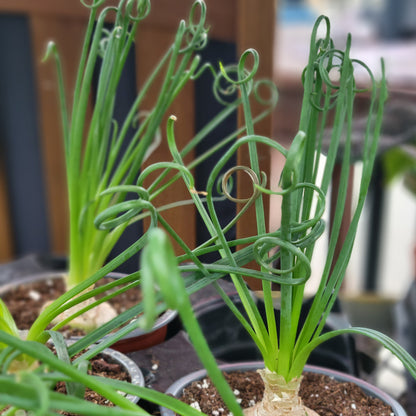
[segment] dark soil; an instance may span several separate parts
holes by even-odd
[[[114,363],[106,359],[106,357],[101,354],[90,360],[91,366],[90,370],[88,370],[88,374],[93,375],[130,382],[130,376],[118,363]],[[112,403],[104,397],[86,387],[84,398],[87,401],[104,406],[110,407],[114,407],[113,403]],[[56,391],[66,394],[65,382],[59,382],[56,387]],[[72,414],[64,412],[63,415],[72,416]]]
[[[305,405],[314,410],[322,416],[332,416],[336,415],[349,416],[390,416],[392,412],[391,408],[378,400],[367,396],[356,385],[348,383],[340,383],[326,376],[307,373],[304,377],[301,388],[301,395]],[[2,296],[17,323],[18,329],[28,329],[36,318],[45,302],[56,298],[64,292],[65,288],[62,279],[47,279],[47,285],[43,282],[21,285],[11,292]],[[234,391],[238,389],[238,396],[243,407],[249,407],[262,398],[263,388],[260,376],[256,372],[236,373],[224,373]],[[187,396],[183,400],[189,403],[198,402],[202,411],[214,416],[220,416],[228,414],[225,406],[220,399],[215,399],[211,397],[214,391],[211,383],[206,390],[199,381],[187,390]],[[122,312],[137,302],[140,297],[140,289],[138,287],[137,292],[130,290],[111,301],[118,312]],[[103,400],[105,405],[105,399],[94,397],[87,400]],[[69,335],[76,335],[72,331]],[[85,392],[89,394],[94,392]]]
[[[377,398],[369,397],[356,384],[339,382],[328,376],[312,373],[305,373],[301,385],[300,394],[305,405],[315,411],[321,416],[332,416],[336,415],[349,416],[392,416],[392,409]],[[217,393],[209,378],[193,383],[185,390],[181,400],[198,408],[204,413],[215,416],[227,416],[229,412],[224,403]],[[260,375],[254,371],[239,372],[223,373],[243,408],[250,407],[262,399],[264,387]]]
[[[63,279],[59,278],[49,278],[41,281],[21,284],[17,286],[1,296],[3,300],[6,304],[14,319],[18,328],[22,330],[29,329],[39,314],[46,302],[56,299],[65,292],[65,285]],[[109,300],[109,302],[115,309],[117,313],[121,313],[137,303],[141,297],[140,287],[129,289],[129,290]],[[68,328],[64,328],[65,335],[72,336],[83,335],[82,332]],[[104,284],[111,280],[107,278],[99,280],[99,284]]]
[[[130,376],[119,363],[112,362],[111,357],[101,354],[99,354],[90,360],[90,368],[87,374],[103,377],[124,381],[130,382],[131,380]],[[109,400],[88,388],[85,388],[84,400],[107,407],[114,407],[114,404],[109,401]],[[58,382],[55,388],[55,391],[66,394],[65,382]],[[67,412],[63,412],[59,414],[67,416],[78,416]],[[4,413],[0,411],[0,415]]]

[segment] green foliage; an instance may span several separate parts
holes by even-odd
[[[121,0],[118,6],[99,9],[106,2],[94,1],[90,6],[90,18],[86,31],[73,97],[72,112],[68,110],[61,65],[57,47],[52,42],[48,46],[46,57],[55,57],[62,115],[70,213],[70,237],[69,270],[66,293],[46,307],[29,331],[29,339],[45,342],[49,335],[44,332],[49,323],[68,310],[73,311],[52,328],[56,330],[69,323],[75,318],[118,294],[138,284],[139,274],[93,289],[95,283],[142,249],[147,239],[145,234],[118,256],[103,266],[108,255],[126,228],[134,222],[150,217],[150,227],[164,222],[162,214],[165,210],[194,202],[190,199],[155,208],[152,201],[182,176],[181,172],[195,167],[215,152],[220,152],[241,133],[241,129],[219,139],[213,147],[184,167],[172,161],[162,161],[142,169],[143,162],[157,147],[161,139],[161,124],[166,112],[183,87],[206,71],[212,74],[213,94],[223,104],[223,109],[196,134],[180,152],[180,158],[184,157],[209,136],[211,132],[241,106],[241,99],[235,97],[235,88],[223,87],[223,75],[208,62],[202,62],[198,52],[207,42],[206,7],[203,1],[196,0],[190,10],[188,19],[180,22],[173,42],[140,90],[134,102],[120,125],[114,120],[115,97],[121,73],[141,22],[150,12],[150,2],[146,0]],[[101,328],[84,341],[86,345],[106,333],[113,330],[142,311],[142,305],[138,306]],[[143,109],[143,99],[157,81],[159,91],[151,109]],[[270,100],[262,100],[264,112],[255,116],[254,123],[269,114],[277,99],[272,90]],[[92,91],[93,71],[99,63],[98,90],[93,98]],[[110,13],[116,15],[113,30],[108,30],[103,24]],[[146,189],[143,182],[150,174],[160,173]],[[91,118],[86,117],[91,100],[94,104]],[[119,332],[119,336],[134,328],[134,323]],[[100,294],[105,296],[98,300],[93,298]],[[168,179],[168,175],[175,171],[179,172]],[[133,135],[129,136],[132,127]]]
[[[139,326],[149,329],[157,315],[167,308],[177,309],[187,332],[203,364],[234,414],[239,415],[241,411],[216,364],[194,316],[188,295],[212,283],[258,346],[267,368],[289,380],[300,375],[310,354],[321,342],[346,331],[367,335],[379,341],[402,360],[412,375],[416,376],[415,360],[393,341],[376,331],[353,328],[322,334],[323,327],[338,294],[350,256],[376,156],[384,105],[387,95],[383,68],[381,81],[377,82],[365,64],[350,57],[351,37],[343,50],[335,49],[330,34],[329,20],[323,16],[318,19],[312,31],[309,60],[302,77],[304,92],[298,132],[288,150],[272,139],[255,134],[255,123],[270,112],[277,100],[277,94],[270,82],[255,79],[259,58],[257,52],[250,49],[243,53],[237,65],[221,67],[217,73],[210,64],[201,63],[196,51],[206,42],[205,4],[198,0],[192,6],[188,23],[181,22],[174,42],[138,96],[123,124],[119,127],[113,120],[114,96],[121,71],[139,23],[147,15],[150,5],[148,1],[121,0],[119,7],[107,7],[98,15],[98,9],[106,0],[95,0],[88,6],[91,11],[74,97],[72,115],[68,115],[58,59],[70,206],[71,240],[69,290],[45,309],[30,330],[27,341],[19,340],[6,310],[1,315],[0,342],[4,347],[0,353],[0,403],[16,406],[4,414],[12,414],[16,408],[31,410],[37,414],[53,415],[59,409],[87,415],[129,415],[146,413],[128,401],[116,391],[134,394],[172,409],[180,414],[197,415],[196,410],[160,393],[111,380],[99,380],[79,370],[87,360]],[[175,138],[175,116],[169,118],[166,129],[171,158],[141,169],[143,161],[152,150],[165,113],[183,85],[208,69],[213,74],[215,95],[223,102],[222,93],[233,93],[235,98],[182,149],[178,148]],[[68,347],[54,334],[60,359],[42,344],[50,337],[47,327],[54,318],[89,299],[94,302],[75,311],[52,328],[56,331],[81,313],[139,284],[144,292],[144,302],[138,304]],[[370,105],[362,153],[363,166],[357,203],[353,208],[351,222],[339,253],[335,256],[344,212],[350,169],[355,96],[363,91],[356,84],[353,70],[357,65],[368,72]],[[189,201],[175,201],[173,206],[194,205],[211,237],[197,247],[189,247],[164,218],[164,211],[172,206],[154,207],[153,200],[176,180],[183,181],[189,192]],[[335,164],[341,165],[341,175],[326,259],[319,286],[304,324],[299,323],[305,288],[311,273],[311,262],[316,242],[325,230],[324,216]],[[239,106],[243,108],[244,126],[218,142],[208,151],[188,164],[184,162],[184,157]],[[133,245],[103,266],[110,249],[127,226],[146,217],[150,219],[149,228]],[[135,119],[144,95],[157,75],[165,73],[154,108],[146,113],[124,153],[121,145],[127,138],[127,131]],[[257,150],[259,144],[281,153],[286,160],[280,179],[269,178],[262,172]],[[141,251],[141,270],[98,288],[94,284],[129,258]],[[281,195],[281,227],[277,230],[267,231],[264,199],[272,194]],[[244,223],[250,205],[256,208],[257,233],[241,239],[230,239],[228,231],[239,222]],[[217,156],[204,190],[196,190],[192,168],[212,154]],[[247,275],[261,280],[267,317],[263,320],[244,279]],[[245,200],[232,196],[233,178],[237,172],[245,172],[252,181],[252,194]],[[117,404],[117,409],[104,409],[79,399],[84,387],[92,388]],[[90,124],[86,119],[93,69],[100,55],[102,62],[94,112]],[[241,313],[216,281],[230,275],[246,313]],[[24,373],[10,374],[11,362],[24,354],[41,365]],[[227,198],[238,206],[237,215],[227,224],[222,224],[218,202]],[[249,152],[249,166],[237,166],[224,173],[225,166],[240,149]],[[280,285],[281,296],[280,322],[276,321],[273,305],[272,283]],[[66,381],[72,395],[59,396],[50,389],[58,379]],[[103,30],[106,14],[116,13],[116,26],[110,33]],[[267,109],[261,114],[252,114],[252,100],[261,101]],[[205,264],[203,255],[217,253],[218,260]],[[182,248],[183,254],[175,256],[170,241],[174,241]],[[265,85],[270,90],[270,100],[264,100],[259,94]],[[324,139],[329,130],[329,145],[324,149]],[[318,29],[323,27],[325,36],[318,39]],[[147,183],[150,173],[157,178]],[[68,360],[82,351],[81,355],[73,361]],[[57,56],[54,45],[48,49]],[[250,267],[254,260],[259,268]]]
[[[194,137],[182,151],[184,156],[198,144],[222,121],[235,111],[239,104],[239,100],[229,103],[221,97],[232,92],[223,90],[219,79],[210,63],[201,61],[198,51],[204,48],[207,42],[206,9],[204,2],[198,0],[192,5],[188,19],[180,21],[175,38],[145,83],[122,121],[117,123],[114,113],[117,89],[127,57],[134,43],[139,25],[150,12],[150,0],[121,0],[117,7],[105,7],[99,13],[99,9],[106,1],[95,1],[90,6],[90,19],[87,28],[74,91],[71,112],[67,108],[67,98],[58,50],[52,42],[48,47],[47,56],[54,56],[57,68],[62,115],[68,190],[70,235],[68,288],[89,277],[101,267],[128,225],[137,220],[136,216],[152,208],[149,202],[173,183],[177,177],[160,185],[167,172],[160,176],[146,194],[135,186],[144,161],[157,149],[161,139],[161,124],[169,107],[186,84],[195,79],[208,70],[213,74],[214,94],[224,104],[224,109]],[[103,222],[102,212],[107,209],[105,217],[114,213],[110,208],[115,205],[126,212],[121,218]],[[143,100],[154,85],[158,90],[152,108],[143,108]],[[109,14],[115,15],[114,27],[109,30],[104,24]],[[99,71],[96,92],[93,97],[93,74],[98,65]],[[217,150],[235,137],[238,132],[217,142]],[[130,192],[138,192],[141,198],[133,203],[129,198]],[[203,161],[212,151],[193,161],[195,166]],[[88,116],[89,104],[92,100],[94,104],[92,114]],[[169,208],[161,206],[160,211]]]
[[[175,158],[180,161],[196,146],[208,137],[209,133],[236,111],[242,102],[235,94],[236,88],[223,87],[224,76],[208,62],[203,62],[197,53],[206,43],[205,4],[198,0],[192,5],[188,20],[180,21],[175,39],[141,90],[122,124],[118,126],[113,117],[115,92],[128,53],[133,43],[138,26],[150,11],[150,1],[121,0],[118,7],[106,7],[99,11],[106,1],[94,1],[89,5],[90,15],[73,96],[72,113],[68,111],[62,71],[57,47],[52,43],[48,44],[47,57],[54,57],[57,67],[67,170],[70,211],[70,269],[67,292],[46,307],[29,330],[27,341],[45,343],[50,337],[49,326],[57,317],[59,322],[52,325],[52,330],[57,331],[76,317],[141,283],[139,272],[96,288],[94,284],[142,249],[148,240],[145,234],[118,256],[102,266],[107,254],[127,226],[146,217],[150,217],[150,230],[160,223],[170,229],[162,215],[164,210],[194,202],[191,195],[190,201],[177,201],[172,205],[156,208],[151,202],[174,182],[185,176],[192,180],[189,171],[214,153],[221,153],[223,148],[230,145],[244,130],[239,129],[223,138],[219,138],[213,147],[194,160],[186,167],[175,161],[162,161],[142,170],[142,163],[157,146],[161,121],[170,105],[184,85],[208,70],[212,75],[213,93],[224,107],[181,151],[175,152]],[[135,318],[143,312],[143,305],[139,303],[68,347],[68,355],[60,355],[67,360],[87,348],[75,362],[87,360],[142,324]],[[145,112],[141,109],[144,96],[159,75],[163,75],[153,108]],[[9,353],[10,344],[5,344],[0,352],[11,362],[20,360],[19,371],[36,363],[33,357],[26,361],[25,354]],[[18,339],[17,329],[6,308],[2,308],[2,330]],[[264,112],[255,116],[253,122],[260,120],[270,112],[276,102],[277,95],[272,91],[269,100],[260,100],[265,108]],[[213,278],[205,279],[195,275],[188,280],[189,290],[196,290],[210,283]],[[92,79],[94,69],[100,60],[100,72],[96,96],[92,97]],[[153,304],[155,314],[163,312],[166,306],[158,293]],[[113,13],[116,19],[114,29],[109,31],[103,27],[108,13]],[[148,187],[144,188],[144,180],[150,174],[159,171],[159,175]],[[187,256],[197,258],[171,229],[172,236],[183,246]],[[87,121],[88,105],[93,97],[95,106],[91,118]],[[80,389],[78,384],[69,382],[69,389],[77,396]],[[133,137],[128,137],[127,132],[131,126],[135,126]],[[173,178],[166,180],[167,175],[177,170]],[[133,193],[138,199],[125,199]],[[238,264],[243,264],[240,254]],[[216,279],[224,274],[218,272]],[[68,313],[63,319],[61,313]]]
[[[416,144],[409,144],[409,148],[413,149],[413,154],[405,149],[400,147],[391,149],[382,156],[383,172],[385,179],[387,185],[402,176],[404,176],[404,184],[412,194],[416,195]]]
[[[60,411],[64,411],[87,416],[109,415],[127,416],[148,415],[148,413],[127,399],[123,393],[130,394],[154,401],[173,408],[181,414],[197,416],[196,410],[172,398],[140,386],[134,386],[127,382],[91,376],[80,370],[77,365],[72,365],[54,355],[52,351],[43,345],[32,341],[23,341],[0,330],[0,342],[9,345],[8,355],[16,355],[23,354],[29,356],[35,361],[43,363],[32,371],[22,371],[16,374],[7,374],[7,368],[11,361],[4,352],[0,356],[1,373],[0,378],[0,410],[7,405],[11,407],[2,414],[7,415],[15,415],[17,409],[24,409],[40,416],[61,414]],[[66,395],[55,392],[53,388],[56,382],[62,380],[87,387],[102,395],[114,403],[117,407],[100,406],[86,401],[77,395]]]
[[[415,362],[403,349],[384,335],[374,331],[355,328],[322,335],[323,327],[338,294],[349,260],[371,177],[379,139],[384,105],[387,98],[387,91],[382,62],[382,81],[377,82],[366,64],[350,57],[351,38],[349,36],[344,50],[336,49],[330,36],[329,20],[322,16],[317,21],[312,31],[309,61],[303,74],[304,96],[299,124],[299,131],[288,151],[270,139],[255,134],[251,116],[250,96],[254,90],[253,82],[258,62],[257,52],[249,50],[243,54],[238,65],[231,71],[221,67],[224,78],[240,90],[245,119],[245,135],[234,142],[213,167],[209,176],[203,198],[194,188],[191,172],[187,169],[176,146],[174,134],[174,118],[168,122],[168,141],[173,160],[212,238],[195,249],[189,249],[181,242],[186,254],[177,259],[178,264],[185,260],[192,261],[192,265],[178,266],[182,270],[191,271],[213,281],[218,291],[254,340],[263,356],[266,367],[282,376],[288,381],[300,375],[310,354],[317,345],[335,335],[348,331],[367,335],[379,341],[402,360],[414,376]],[[351,154],[355,96],[363,92],[369,93],[370,103],[361,156],[363,168],[359,179],[358,200],[352,211],[351,221],[339,253],[335,255],[343,218],[352,160]],[[221,172],[225,164],[238,149],[244,146],[250,154],[250,167],[238,166],[222,176],[223,194],[228,196],[229,178],[238,170],[245,171],[253,181],[253,195],[246,200],[231,199],[240,205],[239,213],[229,224],[221,227],[215,201],[213,197],[216,184],[221,181]],[[329,246],[319,286],[304,324],[299,323],[305,287],[311,274],[311,262],[316,242],[324,232],[325,224],[322,218],[326,207],[335,164],[341,165],[341,178],[335,198],[336,203],[333,221],[329,234]],[[256,152],[259,143],[281,152],[286,159],[279,183],[280,191],[271,190],[276,184],[267,184]],[[251,204],[255,204],[258,233],[243,240],[229,241],[225,232],[238,221],[244,221],[244,213]],[[266,231],[263,196],[270,194],[282,195],[281,226],[278,230]],[[261,279],[267,320],[263,320],[245,284],[244,275]],[[215,284],[217,277],[230,275],[245,309],[245,316],[238,311],[221,287]],[[178,277],[173,273],[168,281],[159,281],[160,292],[172,307],[176,306],[184,321],[188,313],[181,303],[174,303],[172,290]],[[271,291],[271,283],[280,284],[281,298],[280,322],[276,322]],[[355,84],[354,71],[357,65],[368,72],[369,86],[364,91]],[[208,252],[217,252],[222,259],[213,264],[205,264],[199,260],[199,256]],[[250,269],[245,266],[254,258],[261,270]],[[159,223],[179,242],[178,238],[159,217]],[[247,69],[246,62],[250,55],[255,62],[251,70]],[[183,288],[175,286],[175,296],[182,298]],[[317,36],[319,26],[324,26],[324,36],[321,40]],[[330,139],[324,154],[324,139],[329,133]],[[233,248],[243,244],[247,246],[243,249],[234,253]],[[163,250],[158,254],[155,248],[155,256],[163,257]],[[192,283],[187,290],[192,291]]]
[[[225,402],[232,413],[238,415],[242,415],[241,408],[237,403],[234,395],[232,391],[218,367],[194,315],[191,303],[187,294],[184,282],[179,272],[173,249],[167,236],[162,230],[155,228],[149,232],[149,238],[148,243],[142,254],[142,286],[144,291],[143,295],[146,303],[149,299],[155,299],[152,295],[155,284],[159,287],[166,302],[169,308],[178,310],[183,323],[189,337],[202,363],[208,369],[208,374],[219,389]],[[155,306],[149,305],[145,310],[144,318],[146,323],[149,318],[154,318],[151,313]]]
[[[9,334],[13,335],[18,336],[18,328],[17,328],[14,320],[10,312],[2,299],[0,299],[0,330],[4,331]]]

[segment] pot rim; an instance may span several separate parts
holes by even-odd
[[[109,347],[96,354],[107,356],[112,361],[114,361],[121,365],[125,371],[129,374],[130,378],[130,384],[141,387],[145,387],[145,378],[143,373],[137,363],[125,354]],[[128,393],[125,397],[132,402],[136,404],[139,402],[140,398],[141,397]],[[71,338],[66,340],[67,346],[74,343],[78,340]],[[53,345],[53,341],[51,339],[47,342]]]
[[[46,271],[44,272],[39,272],[28,274],[13,280],[9,282],[5,282],[0,284],[0,295],[1,295],[11,290],[18,285],[36,281],[43,280],[59,278],[63,278],[65,275],[65,271]]]
[[[144,387],[145,385],[145,379],[143,374],[139,366],[130,358],[125,354],[111,348],[105,348],[100,354],[107,355],[119,363],[127,371],[130,376],[130,383],[137,386]],[[138,403],[141,397],[130,394],[126,394],[126,398],[134,403]]]
[[[64,278],[66,271],[46,271],[26,275],[22,277],[6,283],[0,284],[0,296],[11,290],[18,285],[41,280]],[[136,328],[122,338],[124,340],[139,337],[156,331],[173,321],[177,316],[177,310],[168,309],[160,315],[156,320],[153,326],[150,330],[144,330],[141,328]],[[126,274],[117,272],[111,272],[106,276],[118,279],[127,275]],[[104,340],[109,334],[103,337]],[[77,336],[72,338],[78,338]]]
[[[140,328],[135,329],[128,334],[123,337],[123,339],[127,339],[140,336],[146,334],[156,331],[162,327],[166,325],[172,321],[178,315],[177,310],[167,309],[156,319],[154,324],[150,330],[144,330]],[[106,276],[116,279],[126,276],[126,274],[117,272],[111,272]]]
[[[304,372],[311,372],[321,374],[325,374],[339,381],[353,382],[363,389],[366,394],[378,398],[391,406],[395,416],[405,416],[407,415],[404,409],[394,398],[377,387],[355,376],[338,371],[317,366],[309,365],[304,366]],[[202,378],[206,376],[207,372],[204,368],[190,373],[180,378],[170,385],[166,391],[166,393],[178,397],[182,392],[185,387],[194,381]],[[253,370],[264,368],[264,361],[252,361],[248,362],[244,362],[219,365],[220,370],[228,372],[242,370],[242,371]],[[161,416],[173,416],[174,412],[166,408],[160,407]]]

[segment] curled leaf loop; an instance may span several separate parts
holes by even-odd
[[[87,3],[87,1],[85,0],[80,0],[81,4],[87,8],[91,9],[100,7],[100,6],[104,4],[107,0],[92,0],[91,3]]]
[[[257,263],[274,276],[271,280],[276,283],[288,285],[300,285],[305,283],[309,278],[311,274],[311,266],[309,260],[302,250],[295,245],[278,237],[273,237],[267,236],[258,239],[254,244],[253,247],[254,256]],[[274,267],[274,264],[279,264],[278,260],[280,259],[282,249],[283,249],[291,253],[297,259],[290,268],[284,269]],[[279,249],[272,255],[268,254],[273,250],[279,247]],[[295,272],[297,277],[291,277]]]
[[[126,5],[126,10],[129,17],[132,21],[139,21],[145,19],[149,14],[151,9],[151,5],[150,0],[128,0],[127,4]]]
[[[228,200],[238,203],[246,203],[251,201],[257,198],[260,194],[258,187],[256,187],[260,185],[260,181],[256,173],[251,169],[245,166],[235,166],[227,171],[222,178],[222,191]],[[253,192],[251,196],[246,198],[236,198],[232,196],[229,192],[230,187],[229,182],[231,178],[234,173],[239,171],[245,172],[249,177],[253,184]]]
[[[247,49],[241,56],[239,62],[237,66],[237,70],[236,72],[238,76],[237,79],[232,78],[230,73],[226,71],[222,65],[221,68],[224,77],[228,80],[228,82],[232,84],[239,85],[246,84],[253,80],[254,77],[257,72],[259,64],[259,57],[258,52],[254,49]],[[253,64],[251,69],[246,67],[246,61],[250,55],[253,57]]]
[[[279,94],[276,85],[272,81],[265,79],[261,80],[257,80],[254,84],[253,92],[256,99],[261,105],[269,107],[275,107],[278,101]],[[269,94],[266,96],[265,91]]]
[[[98,229],[103,230],[113,229],[120,225],[126,225],[143,211],[148,210],[153,221],[155,224],[157,221],[157,214],[156,209],[149,201],[149,195],[146,189],[138,186],[128,185],[109,188],[99,195],[102,196],[112,194],[131,192],[137,193],[137,199],[127,200],[116,203],[105,209],[97,215],[94,221],[94,224]]]
[[[206,6],[204,2],[197,0],[192,5],[183,38],[185,44],[180,51],[181,53],[185,53],[191,50],[195,50],[195,51],[203,49],[206,45],[208,40],[207,32],[207,28],[205,28],[206,16]]]
[[[223,66],[220,63],[220,71],[216,75],[214,79],[213,86],[213,93],[216,99],[220,104],[226,105],[235,104],[238,100],[238,87],[236,83],[232,80],[232,74],[238,74],[238,67],[235,65],[231,65]]]
[[[357,88],[353,91],[356,93],[360,93],[369,91],[369,90],[375,86],[376,82],[374,75],[371,70],[363,61],[357,59],[353,59],[350,61],[354,64],[357,64],[359,67],[365,71],[370,79],[369,87],[367,88]]]

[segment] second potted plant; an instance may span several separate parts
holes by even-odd
[[[329,20],[322,16],[317,21],[312,32],[308,65],[303,73],[304,95],[298,133],[288,151],[268,138],[257,136],[252,125],[249,101],[249,87],[244,83],[254,75],[244,66],[249,55],[257,58],[255,51],[248,51],[241,57],[237,80],[224,73],[225,78],[239,86],[244,104],[246,135],[237,141],[212,169],[206,189],[207,207],[203,205],[195,192],[192,197],[212,237],[204,246],[188,253],[192,265],[180,266],[181,270],[192,271],[207,279],[212,279],[217,290],[255,342],[264,360],[265,368],[260,371],[267,392],[262,401],[246,412],[256,414],[266,413],[304,415],[306,411],[298,395],[303,370],[312,351],[320,344],[333,337],[348,333],[364,335],[378,341],[400,359],[412,375],[416,377],[416,362],[403,348],[382,333],[370,329],[346,327],[323,334],[322,329],[336,299],[347,267],[368,188],[376,155],[387,91],[383,66],[381,81],[376,81],[366,64],[350,57],[351,37],[347,39],[346,49],[340,50],[335,48],[331,38]],[[219,173],[224,163],[239,146],[247,146],[252,166],[236,168],[247,171],[253,182],[253,194],[249,202],[255,205],[258,225],[258,234],[241,241],[228,241],[225,235],[227,228],[220,225],[212,194]],[[204,356],[206,349],[201,343],[186,297],[185,290],[176,274],[168,273],[167,265],[157,265],[164,243],[163,235],[158,235],[148,262],[153,268],[143,269],[143,287],[153,287],[145,281],[155,279],[169,307],[177,309],[209,375],[222,394],[228,409],[235,414],[238,408],[235,404],[235,398],[210,357]],[[359,193],[347,232],[342,242],[340,231],[344,213],[350,170],[352,162],[352,126],[354,122],[354,96],[361,91],[354,78],[354,71],[357,66],[365,69],[369,77],[370,106],[361,150],[362,170],[359,180]],[[328,250],[319,285],[304,324],[300,326],[299,319],[303,304],[305,286],[311,273],[311,260],[316,242],[326,227],[322,218],[329,193],[335,163],[341,163],[341,177],[336,196],[336,207],[329,235]],[[273,191],[266,187],[255,149],[260,142],[281,152],[287,159],[279,181],[280,191]],[[262,202],[262,194],[278,193],[282,198],[280,229],[267,233]],[[261,316],[244,281],[244,275],[261,279],[266,313],[265,321]],[[240,312],[215,280],[219,276],[229,274],[244,307],[244,314]],[[280,287],[280,321],[277,322],[273,308],[272,283]],[[197,256],[204,251],[218,251],[222,259],[212,264],[202,263]],[[179,166],[184,165],[175,146],[172,120],[169,129],[172,157]],[[322,140],[329,127],[331,139],[326,154],[322,155]],[[189,172],[182,171],[183,179],[192,192],[194,182]],[[248,261],[255,259],[261,270],[246,267]],[[227,195],[229,174],[223,178],[223,190]],[[318,38],[318,27],[324,26],[324,38]],[[243,220],[243,207],[235,220]],[[233,247],[247,245],[242,249],[233,252]],[[342,243],[339,253],[335,254],[338,243]],[[171,267],[175,267],[175,261],[171,260]]]

